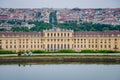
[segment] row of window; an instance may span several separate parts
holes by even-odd
[[[50,49],[48,48],[53,48],[54,49],[59,48],[63,49],[64,47],[64,49],[68,48],[69,50],[70,46],[69,44],[47,44],[47,48]]]
[[[70,41],[70,39],[47,39],[47,41]]]
[[[88,45],[88,48],[99,48],[97,47],[104,48],[111,48],[111,45],[106,46],[108,45],[99,45],[101,46],[95,45]],[[74,48],[87,48],[87,45],[74,45]]]
[[[0,44],[0,49],[2,49],[2,46]]]
[[[0,40],[0,45],[0,49],[2,49],[2,45],[1,44],[2,44],[2,40]]]
[[[9,45],[11,46],[6,45],[6,48],[16,48],[16,45]]]
[[[30,45],[32,46],[24,45],[19,45],[19,48],[42,48],[42,45]],[[11,46],[6,45],[6,48],[15,48],[16,50],[17,46],[15,45],[9,45]]]
[[[74,39],[74,41],[84,41],[84,42],[88,40],[88,42],[97,42],[99,40],[97,39]],[[112,39],[99,39],[102,43],[104,41],[105,42],[109,41],[109,43]],[[117,41],[117,39],[115,39],[113,40]]]
[[[2,44],[2,40],[0,40],[0,44]]]
[[[81,43],[79,42],[84,43],[82,42],[86,43],[87,39],[74,39],[74,43]],[[66,41],[70,41],[70,39],[47,39],[47,41],[64,41],[62,40]],[[99,41],[96,39],[88,39],[88,43],[97,43]],[[39,42],[43,43],[41,41],[37,40],[31,40],[31,43],[41,43]],[[12,43],[16,44],[16,40],[13,41],[13,43],[11,39],[9,43],[7,39],[6,41],[6,44],[10,43],[11,45]],[[102,39],[101,38],[100,43],[107,43],[107,41],[106,39]],[[19,41],[21,42],[19,43],[24,43],[28,43],[28,39],[26,39],[26,42],[25,41],[24,39]],[[108,43],[111,43],[111,39],[108,39],[109,42]],[[2,41],[2,39],[0,42],[1,45]],[[117,39],[114,40],[117,41]]]
[[[74,45],[74,48],[88,48],[86,47],[91,48],[99,48],[97,47],[102,48],[111,48],[111,45],[99,45],[101,46],[95,45]],[[53,49],[59,48],[63,49],[68,48],[69,49],[70,48],[70,44],[47,44],[47,48],[49,49],[50,48],[55,48]],[[42,48],[44,46],[40,45],[29,45],[31,46],[25,45],[19,45],[19,48]],[[9,45],[11,46],[6,45],[6,48],[9,48],[7,47],[12,48],[17,48],[17,46],[15,45]],[[1,44],[0,47],[1,48],[2,48]],[[73,49],[73,44],[72,47]]]
[[[82,42],[86,43],[87,41],[87,39],[74,39],[74,43],[84,43]],[[99,40],[95,39],[88,39],[88,43],[98,43]],[[111,43],[111,39],[108,39],[108,42],[107,41],[105,38],[104,40],[102,39],[101,38],[100,43],[110,43]],[[114,40],[117,41],[117,39]]]
[[[6,42],[6,44],[10,43],[11,45],[12,43],[16,44],[16,40],[15,42]],[[18,42],[21,43],[29,43],[27,42]],[[33,43],[41,43],[39,42],[30,42]],[[0,41],[0,43],[1,43],[1,42]]]
[[[30,45],[32,46],[25,45],[27,46],[23,45],[19,45],[19,48],[42,48],[42,45]]]
[[[33,44],[37,43],[40,44],[38,43],[43,43],[41,42],[30,42],[31,43],[35,43]],[[21,45],[21,43],[25,43],[28,44],[29,42],[19,42]]]
[[[47,37],[69,37],[71,35],[68,33],[47,33]]]

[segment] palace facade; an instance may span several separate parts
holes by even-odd
[[[26,51],[35,50],[40,50],[55,51],[65,49],[70,49],[78,51],[83,50],[89,49],[90,50],[115,50],[120,51],[120,31],[112,31],[94,32],[75,32],[72,30],[67,30],[56,28],[54,28],[49,30],[45,30],[42,32],[0,32],[0,49],[4,50],[8,50],[17,51],[17,52],[22,50]]]

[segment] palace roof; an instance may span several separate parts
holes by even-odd
[[[120,37],[120,31],[103,31],[99,32],[101,31],[95,31],[97,32],[91,31],[93,32],[73,32],[73,36],[76,37],[83,37],[81,36],[86,37],[90,37],[88,36],[92,37],[93,35],[93,37],[97,36],[101,36],[112,37],[117,36],[115,37]],[[0,37],[39,37],[43,36],[43,33],[45,32],[0,32]],[[56,32],[57,32],[57,31],[56,30]]]

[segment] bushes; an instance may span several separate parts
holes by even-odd
[[[92,50],[81,50],[81,53],[96,53],[96,51]]]
[[[81,50],[81,53],[117,53],[118,51],[106,50]]]
[[[31,51],[34,53],[78,53],[74,50],[67,50],[63,49],[65,50],[52,51],[54,52],[50,51],[38,50]],[[105,50],[81,50],[80,53],[120,53],[119,51]],[[17,54],[17,53],[12,51],[6,50],[0,50],[0,54]],[[25,53],[22,51],[20,51],[20,53]]]
[[[97,53],[116,53],[118,51],[106,50],[97,50]]]
[[[72,50],[61,50],[57,51],[57,53],[76,53],[76,51]]]
[[[40,50],[35,50],[31,52],[35,53],[79,53],[74,50],[69,50],[63,49],[65,50],[52,51],[48,51]],[[118,51],[106,50],[81,50],[80,53],[118,53]]]
[[[12,51],[6,50],[0,50],[0,54],[15,54],[17,53]]]
[[[35,50],[31,52],[35,53],[46,53],[46,51],[42,50]]]
[[[49,51],[39,50],[35,50],[31,52],[36,53],[76,53],[76,51],[72,50],[65,50],[53,51]]]

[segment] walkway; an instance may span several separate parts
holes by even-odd
[[[38,54],[34,54],[33,52],[33,56],[38,56],[36,55],[41,56],[45,56],[43,55],[48,56],[57,55],[55,56],[59,55],[57,56],[62,55],[60,56],[64,55],[62,56],[66,55],[65,56],[69,55],[73,56],[76,55],[74,56],[79,55],[80,57],[80,55],[84,56],[88,56],[86,55],[91,56],[93,56],[91,55],[98,56],[96,55],[100,56],[98,55],[102,56],[100,55],[107,56],[105,55],[114,56],[120,56],[120,53],[44,53],[40,54],[42,53]],[[18,56],[18,54],[0,54],[0,56]],[[22,55],[24,55],[23,53]]]

